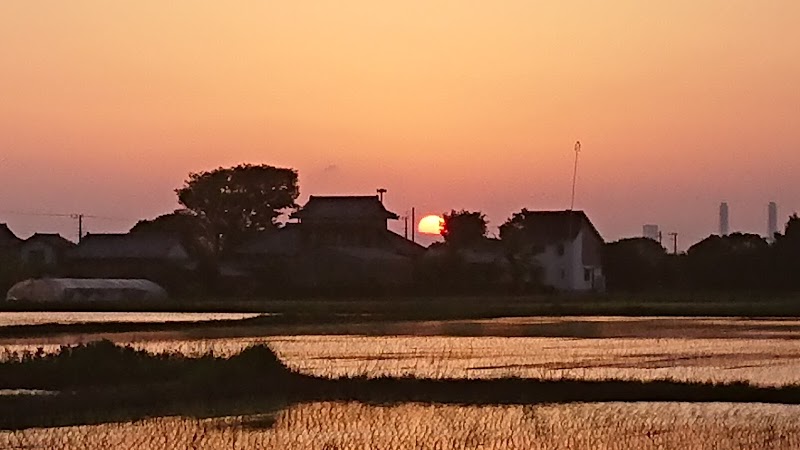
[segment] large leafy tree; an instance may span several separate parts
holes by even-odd
[[[297,206],[295,202],[299,194],[297,171],[287,168],[280,168],[267,165],[256,165],[244,164],[228,168],[220,168],[210,171],[190,174],[183,187],[176,190],[180,204],[208,221],[215,234],[217,252],[226,244],[235,242],[248,232],[262,231],[278,227],[278,217],[284,212]]]
[[[441,234],[444,238],[446,243],[456,246],[467,246],[479,242],[486,237],[487,231],[487,221],[485,215],[479,211],[455,210],[451,210],[451,212],[443,214],[443,222]]]

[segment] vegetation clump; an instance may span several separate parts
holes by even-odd
[[[210,354],[197,358],[192,358],[176,353],[155,354],[125,346],[119,346],[106,339],[76,346],[62,346],[58,352],[51,354],[37,353],[19,355],[0,365],[0,389],[34,389],[71,390],[91,388],[165,384],[180,385],[187,389],[195,389],[212,385],[216,391],[225,391],[234,386],[242,387],[264,382],[285,382],[290,373],[286,367],[268,347],[262,346],[251,347],[229,358],[216,357]]]

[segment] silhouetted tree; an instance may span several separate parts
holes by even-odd
[[[742,233],[734,233],[727,236],[712,235],[689,248],[686,259],[686,271],[694,287],[712,289],[754,289],[768,287],[769,245],[763,237],[754,234]]]
[[[534,216],[531,211],[524,208],[520,211],[514,214],[499,227],[500,239],[506,249],[507,257],[510,263],[512,279],[518,289],[527,290],[531,288],[539,288],[541,284],[542,269],[536,260],[536,255],[542,252],[543,248],[534,236]]]
[[[796,213],[790,216],[784,230],[783,234],[778,233],[775,237],[776,239],[776,243],[780,243],[800,247],[800,216]]]
[[[524,208],[520,211],[514,214],[499,227],[499,234],[501,240],[511,247],[516,248],[526,246],[530,244],[530,228],[531,222],[534,218],[532,212]]]
[[[667,256],[667,250],[656,241],[646,238],[629,238],[606,244],[604,248],[603,260],[604,264],[604,272],[608,290],[615,290],[636,291],[664,287]]]
[[[179,203],[206,220],[214,231],[216,251],[218,251],[226,244],[237,240],[245,233],[270,229],[278,226],[278,218],[284,211],[297,207],[295,201],[299,194],[297,171],[287,168],[279,168],[267,165],[253,165],[246,164],[228,168],[219,168],[209,172],[191,173],[183,186],[176,190]]]
[[[487,231],[487,221],[484,214],[478,211],[459,210],[461,211],[450,210],[452,212],[443,214],[442,236],[444,237],[446,244],[456,246],[467,246],[479,242],[486,237]]]
[[[800,289],[800,255],[800,218],[797,214],[793,214],[789,219],[785,227],[783,234],[777,233],[775,237],[776,239],[772,247],[772,273],[776,287],[787,289]]]
[[[178,209],[171,213],[162,215],[150,220],[139,220],[129,232],[134,233],[154,232],[169,233],[179,236],[183,244],[192,255],[201,259],[213,257],[216,241],[211,226],[207,219],[187,209]]]

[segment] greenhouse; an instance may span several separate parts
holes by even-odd
[[[83,279],[56,278],[52,279],[29,279],[16,284],[7,292],[6,301],[47,302],[93,302],[136,301],[155,301],[168,299],[167,293],[162,287],[150,281],[141,279]]]

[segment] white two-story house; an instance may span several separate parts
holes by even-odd
[[[571,211],[528,211],[530,219],[526,226],[529,241],[535,248],[532,254],[541,271],[541,283],[560,291],[603,291],[605,287],[602,265],[602,253],[604,240],[583,211]]]

